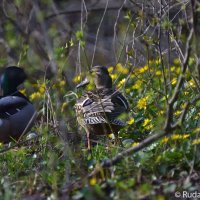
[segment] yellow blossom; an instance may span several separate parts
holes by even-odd
[[[184,134],[183,137],[183,139],[186,139],[190,137],[190,135],[188,134]]]
[[[124,78],[118,83],[117,88],[118,88],[122,87],[125,83],[126,79]]]
[[[188,134],[183,134],[185,135],[179,134],[173,134],[171,137],[172,140],[187,139],[190,135]]]
[[[187,92],[184,92],[185,97],[186,96],[190,93],[186,91]]]
[[[116,65],[116,69],[118,73],[119,72],[123,74],[128,74],[128,69],[124,67],[123,67],[121,63],[119,63]]]
[[[179,116],[182,112],[183,111],[177,110],[174,114],[176,115],[174,116]]]
[[[200,144],[200,138],[196,138],[198,139],[194,139],[192,143],[192,145],[195,145]]]
[[[132,147],[136,146],[140,143],[138,142],[133,142],[132,145]]]
[[[137,80],[136,83],[131,87],[134,89],[140,89],[143,82],[141,80]]]
[[[175,66],[171,66],[170,69],[171,72],[174,72],[176,67]]]
[[[179,74],[181,70],[181,68],[179,67],[176,68],[176,73]]]
[[[150,119],[146,118],[143,123],[143,127],[147,126],[147,124],[148,126],[151,121]]]
[[[59,82],[59,86],[62,87],[66,84],[65,80],[60,80]]]
[[[182,103],[180,107],[183,109],[186,107],[187,103]]]
[[[129,94],[131,91],[131,89],[130,88],[126,88],[125,91],[125,92]]]
[[[162,74],[161,70],[157,70],[155,74],[155,75],[160,76]]]
[[[147,118],[148,119],[145,119],[143,123],[143,127],[147,130],[149,130],[153,128],[153,126],[154,125],[150,124],[151,120]]]
[[[195,133],[195,134],[200,132],[200,127],[196,128],[195,128],[193,132]]]
[[[192,142],[192,145],[195,145],[200,144],[200,138],[196,138],[198,139],[194,139]]]
[[[172,85],[175,85],[177,82],[177,78],[173,78],[171,82]]]
[[[147,103],[148,97],[144,97],[144,98],[139,99],[137,103],[137,105],[138,109],[146,109],[147,105]]]
[[[163,115],[164,113],[163,109],[162,111],[161,109],[159,112],[158,110],[158,115]]]
[[[88,84],[86,87],[88,91],[95,89],[94,88],[94,84]]]
[[[193,79],[192,78],[189,82],[188,80],[188,85],[191,87],[195,87],[195,83]]]
[[[175,140],[182,139],[182,135],[178,134],[173,134],[171,137],[172,140]]]
[[[113,133],[109,133],[111,134],[108,134],[108,137],[111,139],[115,139],[115,135]]]
[[[159,65],[161,63],[161,59],[160,58],[156,60],[155,59],[155,64]]]
[[[176,65],[180,65],[180,61],[179,58],[175,58],[177,59],[174,59],[174,64]]]
[[[148,130],[152,129],[153,127],[153,125],[151,124],[147,125],[149,126],[145,126],[145,129]]]
[[[111,73],[113,72],[113,66],[109,66],[111,67],[108,67],[108,72]]]
[[[140,68],[139,67],[139,72],[142,73],[143,73],[148,70],[149,66],[148,68],[148,65],[146,65],[144,66]]]
[[[128,122],[127,121],[128,125],[132,125],[134,122],[134,118],[131,118]]]
[[[40,99],[43,95],[39,92],[35,92],[30,95],[30,99],[31,101],[36,99]]]
[[[44,94],[45,90],[45,87],[39,87],[39,92],[42,94]]]
[[[89,181],[90,185],[92,185],[92,186],[96,184],[97,182],[97,181],[96,177],[92,177]]]
[[[59,79],[53,86],[53,90],[54,89],[58,88],[59,89],[63,87],[66,83],[65,80],[63,80]]]
[[[79,83],[81,81],[81,77],[82,76],[78,75],[74,77],[73,80],[74,83]]]
[[[26,96],[26,89],[22,89],[20,90],[19,91],[19,92]]]
[[[112,79],[112,80],[116,80],[117,76],[117,74],[112,74],[110,75]]]
[[[161,141],[162,144],[164,144],[168,142],[169,140],[169,138],[168,137],[164,137]]]

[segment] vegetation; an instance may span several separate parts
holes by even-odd
[[[0,199],[84,199],[153,199],[160,200],[181,197],[183,191],[187,191],[191,195],[200,190],[199,185],[200,176],[199,172],[200,164],[200,130],[199,126],[200,106],[200,70],[199,66],[200,54],[198,42],[199,36],[199,4],[197,0],[185,1],[141,1],[131,0],[122,2],[121,6],[114,9],[114,3],[104,4],[103,8],[81,1],[81,10],[74,12],[67,10],[62,14],[62,6],[74,4],[69,1],[28,1],[15,0],[11,1],[3,1],[1,5],[2,27],[3,33],[0,40],[1,51],[0,62],[2,67],[14,63],[24,67],[31,77],[26,83],[22,92],[26,94],[34,104],[38,111],[38,119],[30,135],[22,137],[22,141],[0,145]],[[111,137],[97,137],[97,144],[92,147],[92,156],[86,151],[85,140],[86,133],[77,125],[74,105],[77,97],[81,96],[84,91],[76,89],[75,85],[89,75],[88,70],[95,64],[107,64],[115,86],[127,97],[130,105],[130,112],[126,115],[120,116],[127,121],[127,126],[118,133],[124,146],[114,145]],[[114,42],[106,48],[102,43],[106,32],[102,26],[109,24],[109,15],[113,11],[115,22],[110,27],[114,30],[111,34]],[[72,15],[78,14],[81,23],[77,22],[66,32],[68,24],[63,24],[63,20]],[[114,56],[110,60],[102,59],[102,55],[98,56],[99,48],[103,46]],[[90,39],[87,35],[91,34],[95,28],[94,51],[90,51]],[[94,86],[90,84],[86,89],[91,90]],[[74,54],[78,56],[73,62]],[[97,17],[93,17],[94,13],[98,13]],[[178,192],[182,192],[180,196],[176,196]],[[16,20],[19,16],[22,20]],[[95,27],[89,27],[93,23]]]

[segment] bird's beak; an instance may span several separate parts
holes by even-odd
[[[83,87],[89,84],[89,81],[86,77],[83,81],[76,86],[77,89],[81,87]]]

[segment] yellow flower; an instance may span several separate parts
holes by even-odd
[[[74,77],[73,80],[74,83],[79,83],[81,81],[81,77],[82,76],[78,75]]]
[[[130,88],[126,88],[125,91],[125,92],[129,94],[131,91],[131,89]]]
[[[97,182],[97,181],[96,177],[92,177],[89,181],[90,185],[92,185],[92,186],[96,184]]]
[[[132,125],[134,122],[134,118],[131,118],[128,122],[127,121],[128,125]]]
[[[177,110],[174,114],[176,115],[174,116],[179,116],[182,112],[183,111]]]
[[[113,133],[109,133],[111,134],[108,134],[108,137],[111,139],[115,139],[115,135]]]
[[[142,73],[143,73],[148,70],[149,66],[148,68],[148,65],[146,65],[144,66],[140,68],[139,67],[139,72]]]
[[[118,88],[122,87],[125,83],[126,79],[124,78],[118,83],[117,88]]]
[[[182,103],[180,107],[182,108],[180,109],[184,109],[186,107],[187,103]]]
[[[111,67],[108,67],[108,72],[111,73],[113,72],[113,66],[109,66]]]
[[[177,78],[173,78],[171,82],[172,85],[175,85],[177,82]]]
[[[161,110],[157,112],[159,113],[158,114],[159,116],[164,114],[164,112],[165,111]]]
[[[183,135],[177,134],[173,134],[171,137],[172,140],[176,140],[184,138],[181,136]]]
[[[169,140],[169,138],[168,137],[164,137],[161,141],[162,144],[166,144]]]
[[[148,119],[145,119],[142,126],[145,127],[146,130],[149,130],[153,128],[153,126],[154,125],[150,124],[151,120],[147,118]]]
[[[179,65],[180,65],[180,61],[179,58],[175,58],[177,59],[174,59],[174,64]]]
[[[175,66],[171,66],[170,69],[171,72],[174,72],[176,67]]]
[[[194,139],[192,142],[192,145],[195,145],[200,144],[200,138],[196,138],[198,139]]]
[[[136,146],[140,143],[138,142],[133,142],[132,145],[132,147]]]
[[[63,80],[59,79],[53,86],[52,88],[55,89],[60,89],[66,84],[65,80]]]
[[[44,94],[45,90],[45,87],[40,87],[39,90],[40,93],[43,94]]]
[[[146,109],[147,105],[147,103],[148,97],[146,97],[139,99],[139,101],[137,103],[138,110],[139,109]]]
[[[146,120],[145,118],[143,125],[144,127],[148,125],[151,121],[151,120],[147,118]]]
[[[116,80],[117,76],[117,74],[112,74],[110,75],[112,79],[112,80]]]
[[[121,63],[118,63],[116,66],[116,70],[121,73],[124,74],[128,74],[128,69],[124,67],[123,67]]]
[[[86,88],[88,91],[91,90],[93,90],[95,86],[93,85],[95,84],[90,83],[92,84],[88,84]]]
[[[43,95],[39,92],[35,92],[30,95],[30,100],[40,99]]]
[[[179,74],[181,70],[181,68],[179,67],[176,68],[176,73]]]
[[[173,134],[171,137],[172,140],[187,139],[190,135],[188,134],[183,134],[185,135],[179,134]]]
[[[137,80],[136,83],[131,87],[134,89],[140,89],[143,82],[141,80]]]
[[[22,89],[20,90],[19,91],[19,92],[26,96],[26,89]]]
[[[153,128],[153,125],[151,124],[147,126],[144,128],[147,130],[149,130]]]
[[[155,75],[160,76],[162,74],[161,70],[157,70],[155,74]]]
[[[59,82],[59,86],[62,87],[66,84],[65,80],[60,80]]]
[[[183,137],[183,139],[186,139],[190,137],[190,135],[188,134],[184,134]]]
[[[159,65],[161,63],[161,59],[160,58],[156,60],[155,59],[155,64]]]
[[[189,82],[188,80],[188,85],[191,87],[195,87],[195,83],[193,79],[192,78]]]

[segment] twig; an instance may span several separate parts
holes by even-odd
[[[56,17],[60,15],[67,15],[81,13],[81,10],[79,9],[76,9],[72,10],[66,10],[61,12],[55,13],[52,14],[46,17],[45,16],[45,20],[48,20],[52,18]],[[93,12],[104,11],[105,9],[105,7],[90,7],[92,8],[87,8],[87,12]],[[115,6],[111,7],[111,6],[106,9],[110,11],[115,10],[119,10],[120,8],[119,6]],[[124,10],[128,9],[124,7],[123,7]]]
[[[109,0],[107,0],[106,3],[103,14],[98,27],[95,40],[94,48],[93,52],[92,57],[90,68],[91,69],[93,65],[95,55],[96,51],[97,43],[100,30],[102,24],[108,8]]]

